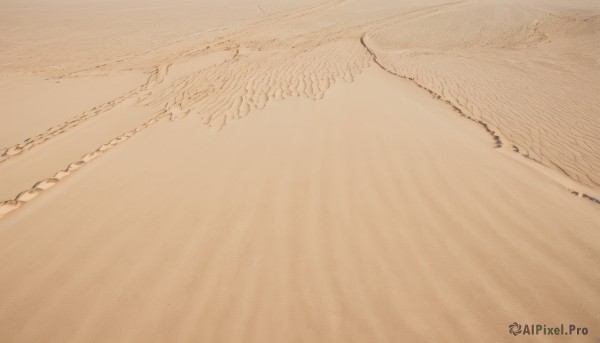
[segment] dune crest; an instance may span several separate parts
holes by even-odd
[[[595,94],[600,93],[600,38],[600,9],[566,9],[546,4],[546,8],[515,2],[498,4],[492,1],[464,3],[450,11],[440,12],[408,22],[401,22],[370,33],[372,47],[384,68],[411,79],[440,95],[462,111],[494,127],[506,139],[506,144],[525,156],[561,172],[575,180],[597,189],[600,184],[600,139],[597,134],[600,130],[600,100]]]

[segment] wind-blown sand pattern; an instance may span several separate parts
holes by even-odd
[[[350,81],[368,65],[369,57],[360,44],[355,41],[341,41],[333,43],[316,43],[311,47],[280,47],[271,51],[253,51],[243,47],[236,47],[237,52],[232,61],[205,70],[201,70],[178,79],[156,93],[150,91],[141,101],[156,105],[165,104],[165,108],[174,119],[191,113],[204,114],[203,118],[206,124],[222,129],[229,121],[245,117],[251,111],[264,108],[269,101],[301,96],[316,100],[322,99],[326,91],[338,80]]]
[[[507,332],[509,323],[575,324],[589,328],[590,335],[567,339],[593,341],[600,338],[600,205],[600,100],[600,8],[594,1],[579,0],[566,6],[554,1],[373,1],[244,2],[128,1],[124,4],[43,4],[33,1],[1,4],[4,36],[0,49],[0,88],[23,83],[1,100],[0,188],[0,272],[0,342],[84,342],[95,341],[291,342],[506,341],[517,339]],[[56,101],[36,95],[45,111],[26,103],[31,90],[48,89]]]
[[[437,93],[465,112],[497,128],[511,145],[521,153],[561,172],[582,183],[596,187],[600,185],[600,103],[598,95],[600,91],[600,13],[597,5],[595,12],[584,9],[555,10],[557,6],[537,7],[544,3],[499,3],[492,1],[466,3],[450,11],[440,12],[408,22],[403,21],[371,33],[380,63],[393,72],[412,79]]]

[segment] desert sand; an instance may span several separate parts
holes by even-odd
[[[600,339],[600,38],[600,5],[595,1],[460,1],[418,0],[186,1],[114,1],[25,0],[0,3],[0,245],[0,342],[450,342],[559,341],[594,342]],[[510,323],[586,326],[587,336],[514,337],[507,329]]]

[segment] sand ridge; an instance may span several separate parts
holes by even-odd
[[[492,1],[469,2],[448,11],[406,22],[400,22],[371,33],[372,47],[378,55],[381,64],[394,73],[413,79],[425,87],[432,90],[469,115],[492,126],[505,137],[506,144],[525,156],[563,173],[574,180],[596,188],[600,181],[599,141],[597,135],[600,104],[594,95],[600,90],[598,82],[600,78],[597,56],[600,52],[598,36],[600,28],[598,18],[600,10],[597,6],[582,9],[573,4],[565,9],[554,3],[535,2],[528,4],[513,2],[498,4]],[[438,35],[430,35],[424,28],[437,28]],[[462,20],[469,17],[477,18],[474,22]]]

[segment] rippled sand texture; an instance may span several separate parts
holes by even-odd
[[[509,322],[586,325],[591,335],[573,341],[600,339],[600,212],[598,186],[598,55],[598,4],[581,0],[565,6],[559,2],[467,1],[260,1],[228,0],[215,4],[208,1],[46,2],[23,0],[1,4],[0,84],[0,190],[0,214],[0,342],[498,342],[518,340],[507,332]]]
[[[380,61],[390,71],[414,80],[452,103],[463,111],[495,127],[506,142],[520,153],[559,171],[580,182],[596,187],[600,185],[600,72],[600,5],[581,8],[572,3],[541,1],[514,2],[475,1],[464,3],[447,10],[381,27],[369,34]]]

